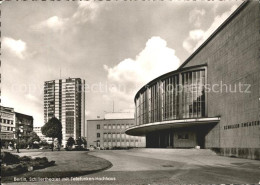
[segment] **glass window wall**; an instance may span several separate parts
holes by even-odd
[[[205,68],[201,68],[196,70],[177,73],[160,80],[148,87],[142,92],[138,95],[135,102],[136,104],[136,124],[138,125],[162,121],[179,119],[194,118],[205,117],[206,113],[205,90]]]

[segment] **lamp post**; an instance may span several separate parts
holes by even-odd
[[[17,144],[16,145],[17,153],[19,153],[19,142],[20,132],[19,127],[16,132],[17,142],[16,140]]]
[[[21,132],[23,132],[22,128],[23,130],[23,126],[21,126],[21,130],[20,131],[20,127],[18,127],[15,133],[16,133],[17,139],[16,150],[17,148],[17,153],[19,153],[19,141],[21,134]]]

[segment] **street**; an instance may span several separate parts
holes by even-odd
[[[169,149],[139,149],[141,150],[108,151],[101,151],[89,153],[89,154],[109,160],[113,165],[113,167],[105,171],[94,174],[83,176],[88,178],[95,177],[108,177],[117,179],[114,182],[110,181],[105,181],[91,182],[94,183],[101,184],[105,183],[112,184],[112,183],[119,184],[162,184],[214,184],[226,183],[241,184],[258,184],[260,180],[259,176],[260,172],[260,161],[244,159],[233,158],[218,156],[209,150],[198,150],[192,149],[188,150],[176,149],[175,150]]]
[[[75,177],[68,177],[67,181],[43,182],[20,182],[20,184],[224,184],[258,184],[260,180],[259,176],[260,172],[260,161],[219,156],[209,150],[183,149],[133,149],[129,150],[96,150],[87,153],[90,155],[110,161],[113,165],[112,167],[104,171],[87,175]],[[89,162],[85,164],[79,163],[82,166],[89,166]],[[67,168],[71,168],[69,162],[67,164]],[[75,153],[75,157],[81,153]]]

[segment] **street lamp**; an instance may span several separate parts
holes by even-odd
[[[21,136],[22,131],[23,133],[23,126],[19,127],[18,127],[15,132],[15,133],[17,137],[17,144],[16,145],[17,153],[19,153],[19,139]],[[21,131],[20,129],[21,127]]]

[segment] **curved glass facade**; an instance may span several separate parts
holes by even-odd
[[[140,125],[148,123],[158,122],[171,120],[191,118],[200,118],[206,116],[206,96],[205,92],[206,76],[206,67],[199,67],[188,70],[176,71],[168,74],[161,77],[147,85],[138,92],[135,99],[136,109],[136,124]]]

